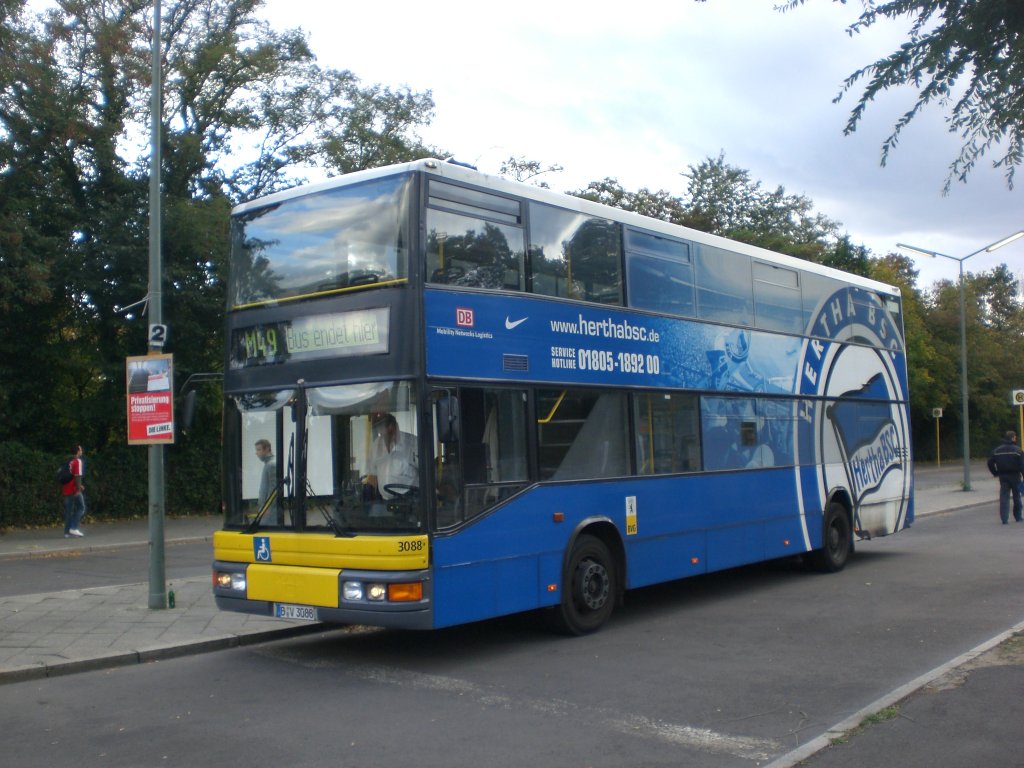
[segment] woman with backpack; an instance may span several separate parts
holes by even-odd
[[[62,491],[64,507],[64,538],[80,537],[85,536],[79,527],[86,510],[85,506],[83,477],[84,473],[83,450],[80,444],[73,455],[66,464],[67,470],[62,467],[62,481],[70,474],[70,479],[62,483]]]

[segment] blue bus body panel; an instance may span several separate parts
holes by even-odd
[[[795,469],[784,468],[759,471],[535,486],[453,535],[437,537],[432,544],[435,587],[435,626],[440,627],[558,604],[564,557],[573,536],[583,522],[601,519],[614,523],[625,546],[627,589],[808,551],[821,537],[821,500],[815,500],[806,526],[798,507]],[[637,534],[626,535],[627,498],[635,498]],[[564,515],[563,522],[555,522],[555,513]],[[749,491],[756,482],[757,494]]]
[[[882,535],[902,529],[913,520],[906,364],[899,329],[877,295],[863,288],[841,285],[810,314],[805,337],[730,327],[603,306],[533,297],[432,289],[424,292],[426,372],[431,377],[497,382],[687,390],[701,393],[705,461],[722,453],[711,430],[716,405],[767,397],[774,406],[776,432],[771,450],[778,467],[688,475],[577,482],[536,486],[455,533],[434,538],[437,627],[558,603],[564,557],[577,527],[591,519],[605,519],[615,524],[626,553],[626,587],[636,587],[820,548],[823,509],[835,497],[852,509],[854,528],[864,535]],[[637,533],[626,534],[626,499],[635,500]],[[564,522],[554,523],[555,512],[564,514]]]
[[[691,320],[535,297],[430,289],[425,292],[426,372],[431,377],[500,382],[684,390],[700,392],[704,462],[725,452],[714,441],[714,408],[764,398],[774,420],[770,451],[778,467],[688,475],[580,482],[535,487],[458,532],[435,539],[438,626],[558,603],[563,558],[576,527],[589,518],[605,518],[616,524],[625,547],[629,588],[819,548],[825,503],[835,497],[852,510],[854,528],[864,536],[896,532],[913,521],[906,363],[899,330],[877,296],[862,288],[842,285],[811,314],[805,337],[729,327]],[[634,496],[640,525],[635,535],[626,535],[625,507]],[[552,523],[555,511],[566,515],[563,524]]]

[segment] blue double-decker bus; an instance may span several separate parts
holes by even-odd
[[[895,533],[913,521],[908,393],[900,293],[894,286],[433,159],[353,174],[247,203],[234,209],[226,338],[224,426],[224,528],[215,535],[214,592],[220,608],[297,619],[427,630],[541,608],[566,632],[582,635],[603,625],[629,589],[776,558],[800,556],[827,572],[844,568],[857,539]]]

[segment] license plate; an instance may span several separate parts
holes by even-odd
[[[285,604],[275,603],[274,615],[278,618],[290,619],[306,621],[318,621],[317,609],[315,607],[289,604]]]

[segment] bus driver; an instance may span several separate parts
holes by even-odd
[[[372,444],[369,471],[364,483],[373,487],[379,496],[386,501],[397,496],[404,496],[411,488],[418,487],[418,460],[416,439],[414,435],[400,430],[396,419],[392,413],[382,413],[375,425],[379,430]]]

